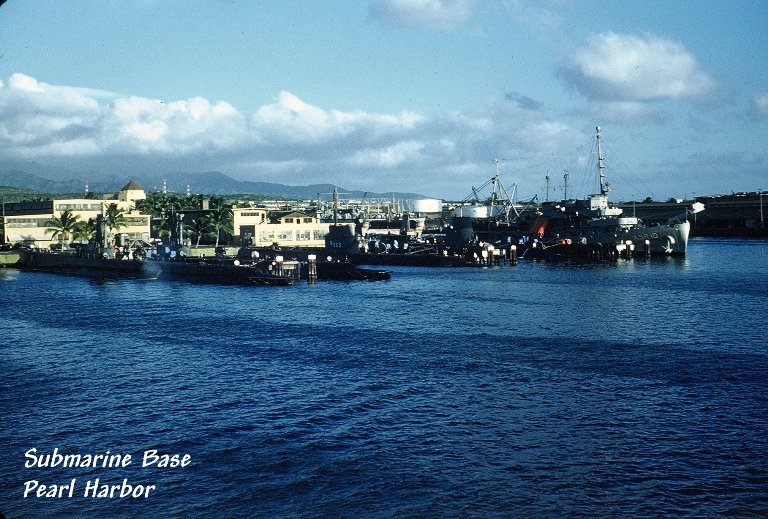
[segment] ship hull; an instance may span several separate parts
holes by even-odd
[[[230,285],[276,285],[281,286],[295,284],[299,279],[299,271],[279,272],[276,266],[274,271],[264,268],[259,268],[252,265],[239,265],[229,262],[202,262],[194,259],[184,260],[161,261],[157,262],[161,267],[160,279],[172,281],[183,281],[195,283]]]
[[[17,264],[21,269],[34,271],[86,277],[111,278],[156,279],[161,271],[160,266],[148,262],[137,260],[127,260],[81,257],[75,254],[63,254],[21,249],[19,253],[19,260]]]
[[[655,255],[685,256],[690,230],[690,223],[686,221],[681,223],[650,226],[642,225],[616,231],[612,231],[590,226],[559,231],[549,236],[545,235],[543,241],[569,240],[573,243],[577,243],[598,246],[632,246],[636,252],[643,252]]]

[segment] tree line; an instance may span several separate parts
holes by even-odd
[[[200,195],[186,196],[163,193],[149,193],[147,198],[136,202],[136,209],[151,218],[151,236],[156,237],[170,236],[173,214],[188,211],[202,211],[204,198],[209,201],[209,209],[205,214],[185,223],[183,227],[185,234],[182,238],[195,241],[197,247],[205,237],[211,238],[218,247],[222,233],[233,234],[233,215],[230,208],[232,203],[223,197],[218,196],[204,197]],[[67,209],[52,219],[45,232],[60,241],[88,241],[95,237],[97,231],[95,219],[81,220],[80,216]],[[114,202],[105,207],[104,220],[109,235],[112,236],[121,229],[127,227],[128,222],[124,212]]]

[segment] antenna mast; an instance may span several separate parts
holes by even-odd
[[[338,225],[338,218],[337,213],[338,215],[339,204],[338,191],[336,187],[334,187],[333,192],[333,210],[334,226]]]
[[[564,176],[563,174],[564,182],[564,190],[563,199],[566,200],[568,199],[567,195],[568,185],[568,180],[569,174],[568,170],[564,170]]]
[[[600,190],[600,195],[607,195],[609,189],[609,185],[605,181],[605,172],[604,157],[602,153],[601,144],[600,131],[600,127],[596,127],[597,156],[598,158],[598,167]]]

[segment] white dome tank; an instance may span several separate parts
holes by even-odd
[[[414,212],[421,213],[438,213],[442,211],[442,200],[436,199],[418,199],[413,201],[412,206]]]
[[[461,217],[480,218],[488,218],[488,209],[486,206],[478,205],[473,205],[471,206],[460,206],[456,208],[455,212],[455,216]]]

